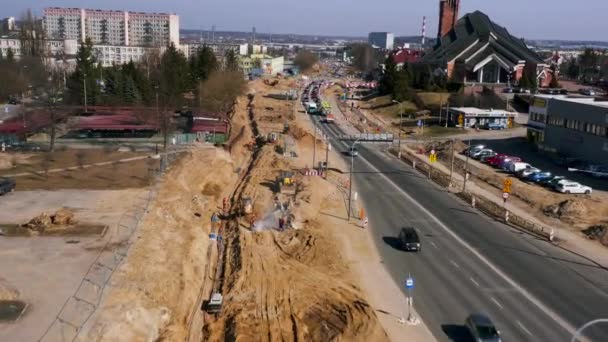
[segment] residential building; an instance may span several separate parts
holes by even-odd
[[[251,44],[250,46],[249,44],[249,49],[248,53],[251,54],[266,54],[268,51],[268,47],[264,45],[255,44]]]
[[[43,25],[47,37],[58,39],[70,39],[84,41],[89,37],[94,44],[109,45],[142,46],[165,46],[171,43],[179,46],[179,18],[176,14],[131,12],[106,10],[97,10],[73,8],[61,8],[53,7],[43,9]]]
[[[0,22],[0,32],[5,32],[16,31],[17,27],[16,22],[14,17],[9,17],[2,19]]]
[[[76,55],[78,48],[78,42],[75,40],[67,40],[49,39],[45,41],[46,55],[47,57],[72,56]],[[18,58],[21,56],[21,40],[17,38],[0,38],[0,52],[2,56],[6,56],[9,48],[13,51],[15,57]]]
[[[461,108],[449,108],[448,113],[448,122],[455,127],[472,128],[482,128],[487,124],[501,124],[508,128],[512,127],[515,119],[519,113],[502,110],[489,109],[482,109],[471,107],[463,107]]]
[[[370,32],[368,38],[368,43],[374,47],[386,50],[392,50],[394,46],[394,34],[387,32]]]
[[[181,48],[185,55],[190,58],[200,49],[204,46],[209,47],[219,59],[223,58],[227,52],[227,51],[232,50],[238,56],[244,56],[248,54],[249,44],[245,43],[244,44],[238,43],[229,43],[193,42],[189,42],[184,44],[181,44]]]
[[[592,98],[573,98],[562,95],[555,96],[537,95],[532,99],[529,111],[528,132],[528,139],[541,150],[559,154],[566,157],[577,158],[595,164],[608,165],[608,101],[596,101]]]
[[[154,47],[132,46],[111,45],[93,45],[93,55],[95,56],[98,63],[105,67],[109,67],[113,65],[119,65],[129,63],[130,61],[137,62],[143,61],[146,55],[157,51],[162,54],[166,49],[166,47],[162,47],[158,48]]]
[[[459,0],[441,0],[440,5],[440,38],[434,50],[425,55],[421,61],[445,72],[449,78],[457,82],[470,83],[490,83],[497,84],[516,83],[524,76],[524,72],[537,78],[537,84],[541,87],[547,87],[555,75],[547,63],[536,53],[529,48],[523,40],[513,36],[503,27],[490,20],[487,15],[479,11],[467,14],[454,23],[453,19],[458,12]]]

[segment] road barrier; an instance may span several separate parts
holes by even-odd
[[[472,204],[474,199],[475,207],[489,216],[501,221],[510,226],[524,230],[532,234],[551,241],[556,238],[551,234],[552,229],[548,227],[529,221],[508,211],[502,203],[497,203],[481,195],[459,190],[455,192],[456,196],[462,199],[467,203]],[[428,176],[430,180],[445,188],[449,188],[450,182],[449,174],[439,169],[434,167],[423,158],[418,157],[411,152],[401,150],[401,160],[412,166],[422,174]],[[452,189],[462,189],[464,181],[451,179]],[[399,153],[393,148],[388,151],[396,157]],[[508,220],[505,219],[508,212]]]

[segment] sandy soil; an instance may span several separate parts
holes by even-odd
[[[205,251],[209,241],[207,236],[210,230],[210,217],[225,196],[229,193],[236,178],[233,162],[224,150],[194,150],[177,163],[164,177],[157,199],[141,223],[137,240],[132,246],[126,261],[115,275],[103,304],[85,333],[81,334],[82,340],[111,340],[148,341],[160,339],[171,341],[183,340],[187,334],[187,320],[196,302],[203,280],[201,276],[205,263]]]
[[[246,216],[229,222],[226,236],[227,250],[225,268],[221,289],[224,296],[224,312],[216,319],[209,317],[204,329],[205,339],[210,341],[233,340],[247,341],[256,340],[351,340],[382,341],[388,339],[373,310],[362,295],[340,253],[341,246],[330,231],[324,216],[320,214],[321,210],[344,204],[341,195],[334,185],[318,177],[307,178],[298,174],[298,194],[291,201],[290,211],[294,218],[294,224],[297,230],[276,231],[278,224],[272,219],[266,219],[272,211],[275,196],[279,196],[281,203],[290,198],[277,193],[273,181],[280,170],[287,170],[310,163],[313,136],[300,124],[295,123],[295,113],[289,122],[291,135],[296,142],[299,158],[293,159],[280,156],[274,152],[274,145],[266,144],[258,154],[252,169],[237,192],[237,196],[251,196],[254,200],[254,208],[258,217],[253,232]],[[266,117],[266,113],[259,114],[254,107],[253,118]],[[324,144],[318,139],[319,158]],[[288,114],[277,114],[289,118]]]

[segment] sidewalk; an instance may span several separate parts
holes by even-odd
[[[605,268],[608,268],[608,249],[597,242],[588,239],[574,232],[555,225],[550,227],[555,230],[555,236],[562,241],[558,246],[589,260]],[[482,196],[498,204],[503,204],[502,193],[489,191],[480,187],[471,180],[467,180],[467,190],[472,193]],[[530,214],[530,208],[525,208],[513,203],[509,203],[506,208],[512,213],[538,225],[543,226],[550,226],[542,221]],[[416,157],[420,162],[427,163],[427,156],[418,154],[414,150],[402,145],[402,150],[410,153]],[[448,167],[440,163],[436,163],[432,166],[441,172],[449,174],[450,171]],[[454,183],[462,184],[465,178],[455,171],[453,174]],[[449,190],[453,192],[458,192],[458,189],[453,188]]]

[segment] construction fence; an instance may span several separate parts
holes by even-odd
[[[550,240],[553,238],[552,229],[548,227],[532,222],[510,212],[504,206],[484,196],[466,191],[454,191],[457,196],[489,216],[501,221],[511,226],[518,228],[545,239]],[[431,180],[443,187],[449,190],[458,189],[462,189],[464,185],[462,180],[456,180],[447,173],[435,167],[430,163],[425,161],[408,151],[401,150],[401,160],[409,164],[416,170],[425,175]],[[454,175],[459,171],[464,171],[464,164],[457,165],[458,158],[455,158]],[[390,153],[397,156],[398,154],[396,149],[389,149]],[[467,168],[470,172],[471,168]]]

